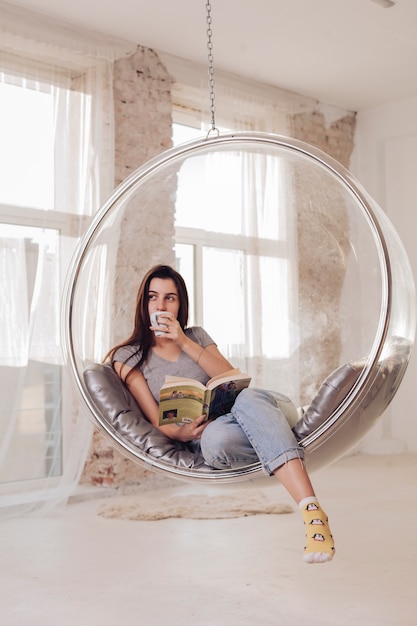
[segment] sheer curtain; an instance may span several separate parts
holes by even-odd
[[[0,433],[0,515],[19,514],[44,510],[66,501],[78,483],[89,446],[92,429],[66,373],[61,346],[61,300],[65,279],[74,249],[89,220],[113,189],[113,119],[112,68],[114,59],[132,52],[128,47],[70,31],[50,20],[0,2],[0,57],[1,121],[3,134],[12,133],[9,150],[1,162],[2,188],[0,192],[0,386],[1,406]],[[35,138],[35,151],[28,143],[28,135]],[[37,126],[43,133],[36,142]]]

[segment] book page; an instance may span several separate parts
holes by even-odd
[[[190,378],[179,377],[167,375],[165,377],[165,381],[161,389],[161,391],[166,388],[170,388],[178,386],[179,387],[183,386],[187,387],[190,386],[197,387],[202,390],[205,390],[206,388],[201,382]]]
[[[213,389],[217,386],[228,381],[236,380],[244,378],[245,379],[250,379],[249,375],[241,372],[240,368],[234,368],[216,376],[210,379],[207,384],[207,389]]]

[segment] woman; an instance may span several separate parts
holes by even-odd
[[[304,560],[309,563],[325,562],[332,559],[335,549],[326,514],[320,507],[303,462],[303,450],[298,444],[287,420],[279,407],[276,394],[260,389],[247,388],[240,393],[230,413],[210,422],[205,421],[204,415],[191,422],[180,426],[176,424],[159,426],[159,392],[167,374],[192,378],[206,384],[209,379],[232,368],[208,334],[200,327],[187,328],[188,314],[188,294],[183,278],[169,266],[159,265],[151,269],[143,279],[137,295],[134,330],[126,341],[112,349],[107,356],[119,376],[125,383],[148,420],[168,437],[185,443],[192,442],[194,446],[199,445],[206,463],[216,469],[236,468],[260,461],[269,475],[274,475],[283,485],[301,509],[306,531],[306,545],[304,549]],[[157,325],[151,325],[151,315],[159,310]]]

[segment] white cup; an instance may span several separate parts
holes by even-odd
[[[163,322],[164,318],[161,318],[161,324],[159,321],[159,315],[163,312],[159,311],[155,311],[150,315],[151,325],[154,326],[166,326]],[[163,336],[167,333],[161,330],[155,330],[154,332],[155,336]]]

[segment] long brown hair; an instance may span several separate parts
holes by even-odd
[[[119,348],[129,345],[138,345],[137,353],[140,354],[140,358],[135,367],[140,367],[146,360],[150,350],[155,341],[154,334],[149,327],[151,325],[148,307],[150,282],[155,278],[168,279],[173,279],[178,291],[179,301],[178,321],[182,329],[185,330],[188,322],[189,303],[188,294],[185,282],[181,275],[171,267],[166,265],[156,265],[147,272],[140,285],[137,294],[134,321],[134,328],[132,334],[124,341],[111,349],[106,356],[104,360],[108,360],[112,361],[115,353]]]

